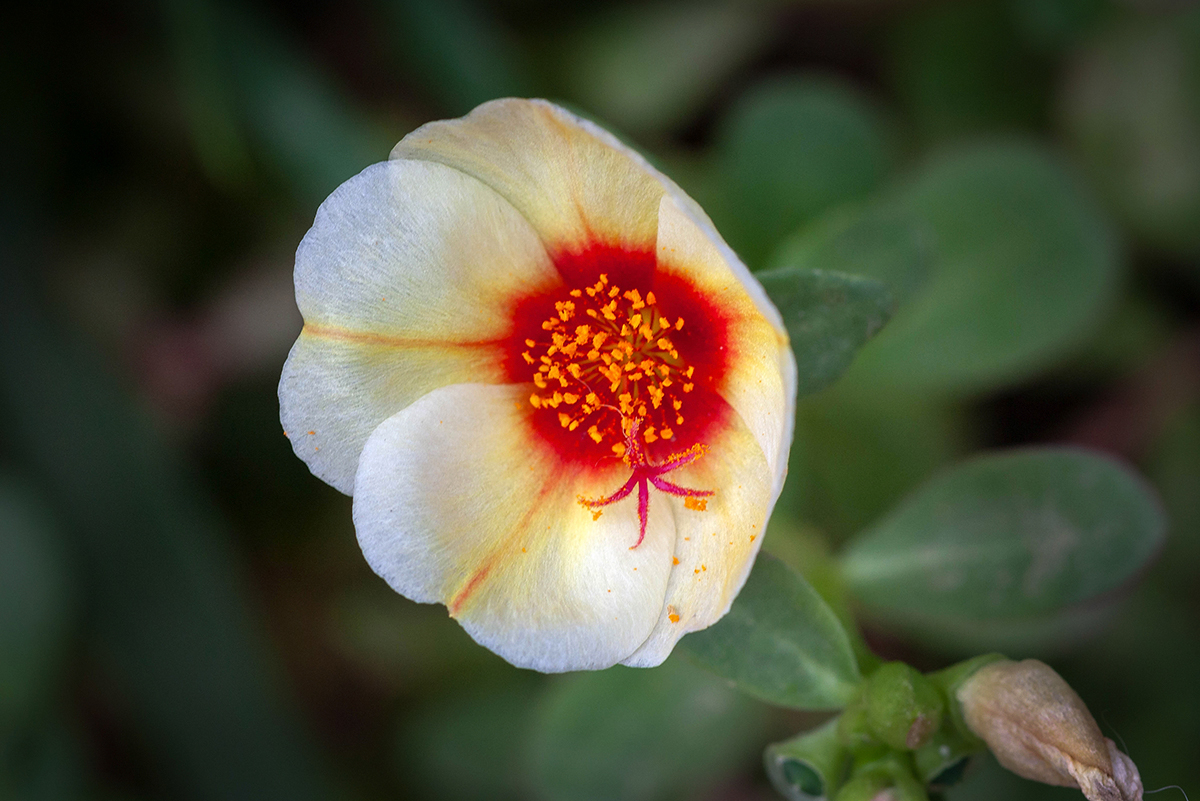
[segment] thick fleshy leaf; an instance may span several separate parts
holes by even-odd
[[[392,149],[391,158],[439,162],[481,180],[514,205],[533,226],[551,252],[576,250],[594,240],[639,249],[653,248],[658,226],[658,205],[668,183],[639,156],[601,128],[545,101],[510,99],[487,102],[460,119],[430,122],[408,135]]]
[[[925,284],[897,313],[884,331],[863,350],[852,373],[899,388],[926,391],[975,392],[1022,378],[1063,356],[1098,324],[1115,292],[1121,266],[1118,248],[1106,223],[1057,158],[1035,146],[1019,143],[977,145],[942,153],[925,165],[892,198],[899,208],[922,219],[932,230],[938,257]]]
[[[840,273],[794,268],[781,268],[759,273],[758,277],[783,316],[797,363],[797,393],[801,396],[819,391],[833,382],[848,368],[859,347],[874,335],[890,317],[894,306],[893,296],[884,283],[873,279]]]
[[[780,505],[827,532],[834,543],[844,542],[883,515],[908,493],[937,470],[950,464],[966,452],[966,427],[961,410],[923,396],[881,391],[850,385],[858,366],[853,363],[845,377],[820,395],[810,396],[798,407],[795,446],[789,457],[788,487],[781,496]]]
[[[826,214],[787,239],[775,250],[765,266],[769,269],[792,268],[849,274],[874,279],[885,284],[898,303],[902,303],[915,293],[927,278],[936,256],[933,232],[918,214],[886,202],[877,202],[860,207],[840,208]]]
[[[1139,236],[1154,245],[1194,262],[1200,250],[1200,9],[1180,7],[1180,12],[1149,18],[1119,18],[1091,44],[1074,55],[1058,101],[1065,130],[1088,175],[1117,214]]]
[[[767,43],[772,32],[767,17],[756,9],[725,4],[685,5],[639,4],[605,8],[585,21],[577,31],[555,37],[561,60],[558,66],[570,95],[617,125],[635,131],[662,131],[680,124],[710,99],[713,91],[733,72]]]
[[[839,619],[817,592],[799,575],[770,554],[761,554],[746,584],[728,614],[719,623],[684,640],[682,646],[698,663],[733,682],[741,690],[776,705],[805,709],[838,709],[853,697],[861,679],[850,641]]]
[[[661,801],[668,798],[700,796],[731,774],[761,746],[767,720],[764,708],[684,660],[675,659],[652,671],[637,671],[619,667],[603,672],[569,677],[553,688],[541,707],[531,746],[531,777],[536,798],[559,801],[599,801],[618,798],[627,801]]]
[[[1106,458],[1079,449],[1040,448],[991,455],[972,460],[926,484],[888,516],[850,545],[843,558],[843,571],[851,592],[872,613],[887,619],[935,626],[941,619],[949,625],[976,620],[1033,617],[1095,599],[1123,585],[1144,568],[1163,543],[1165,522],[1160,506],[1148,487],[1126,468]]]
[[[283,371],[280,387],[281,420],[296,452],[319,477],[350,494],[361,447],[377,425],[431,389],[453,383],[501,381],[502,340],[511,325],[507,299],[558,279],[536,234],[513,207],[481,183],[441,164],[394,160],[374,165],[345,183],[322,204],[314,224],[298,249],[295,274],[297,301],[306,323]]]
[[[432,391],[378,427],[363,450],[356,482],[354,520],[360,544],[369,563],[396,591],[416,601],[443,603],[474,639],[516,665],[549,672],[607,667],[628,656],[646,639],[660,615],[670,573],[675,534],[672,508],[666,503],[650,503],[646,539],[634,550],[639,528],[635,499],[606,508],[598,520],[577,501],[580,496],[598,497],[620,486],[628,476],[620,462],[594,473],[564,471],[560,460],[536,439],[530,425],[527,386],[463,384]]]
[[[881,181],[892,161],[887,125],[872,104],[849,87],[823,79],[793,77],[761,84],[739,101],[719,130],[716,171],[720,174],[719,190],[705,200],[722,233],[752,268],[757,270],[784,237],[835,205],[862,197]]]

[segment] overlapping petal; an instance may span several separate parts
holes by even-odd
[[[354,500],[354,521],[362,549],[373,569],[398,592],[420,602],[442,602],[476,640],[514,664],[547,672],[606,667],[630,655],[649,635],[658,618],[671,570],[676,528],[670,504],[651,504],[648,532],[642,544],[631,551],[638,529],[636,501],[612,506],[597,520],[576,501],[579,492],[600,492],[624,480],[618,460],[610,470],[564,472],[561,462],[531,439],[526,386],[456,385],[433,391],[390,418],[371,435],[361,457]]]
[[[683,276],[707,294],[730,320],[730,371],[718,390],[752,432],[766,458],[773,488],[770,504],[778,497],[786,472],[787,453],[792,440],[796,386],[796,366],[782,319],[758,282],[713,229],[710,221],[686,198],[673,193],[661,198],[657,241],[658,269]]]
[[[575,250],[596,241],[637,249],[652,249],[656,238],[659,201],[665,190],[661,176],[608,132],[549,103],[508,98],[485,103],[463,118],[428,123],[406,136],[392,151],[391,159],[418,159],[442,163],[479,179],[507,199],[529,220],[552,251]]]
[[[437,163],[396,161],[373,165],[341,186],[326,200],[298,250],[295,274],[297,301],[306,323],[285,365],[279,391],[282,422],[297,453],[321,479],[350,494],[362,446],[378,424],[434,388],[452,383],[502,381],[501,340],[507,333],[511,297],[559,279],[535,231],[509,203],[479,181]]]
[[[715,487],[715,495],[707,500],[704,512],[688,508],[684,499],[660,493],[654,500],[660,506],[672,505],[675,524],[673,566],[655,628],[635,652],[621,660],[624,664],[639,667],[653,667],[665,660],[681,635],[711,626],[726,613],[746,579],[760,546],[770,508],[775,499],[774,474],[754,434],[738,416],[733,415],[725,432],[706,455],[671,476],[684,486]]]

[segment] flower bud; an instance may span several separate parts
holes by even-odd
[[[984,740],[1003,766],[1022,777],[1054,785],[1077,787],[1091,801],[1141,801],[1143,788],[1140,777],[1132,761],[1101,734],[1096,722],[1078,695],[1052,668],[1037,660],[1012,661],[1004,660],[985,665],[962,683],[956,693],[964,720],[972,732]]]
[[[915,749],[924,745],[941,725],[944,703],[941,695],[933,683],[910,666],[901,662],[891,662],[881,666],[870,678],[865,691],[866,721],[873,735],[880,741],[898,750]]]

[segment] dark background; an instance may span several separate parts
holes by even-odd
[[[26,4],[0,20],[1,181],[0,186],[0,799],[514,798],[772,799],[759,763],[761,747],[818,720],[739,699],[677,658],[637,680],[620,669],[591,684],[517,671],[472,643],[440,607],[419,606],[394,595],[369,571],[354,542],[349,500],[311,476],[281,435],[274,387],[300,323],[290,289],[291,256],[322,198],[423,121],[460,115],[492,96],[546,96],[602,122],[643,151],[698,198],[753,269],[766,264],[782,239],[829,209],[883,192],[929,160],[984,140],[1028,142],[1060,164],[1095,210],[1120,273],[1106,299],[1052,352],[998,378],[901,397],[869,390],[826,393],[802,404],[793,475],[778,517],[791,527],[766,546],[801,561],[804,548],[834,548],[934,471],[982,448],[1044,442],[1088,444],[1136,463],[1161,494],[1173,522],[1167,551],[1137,586],[1053,632],[1009,631],[990,647],[1049,659],[1080,691],[1108,736],[1124,742],[1150,788],[1177,783],[1200,793],[1200,226],[1200,18],[1192,3],[1081,0],[638,3],[563,4],[541,0],[367,0],[339,3],[135,2]],[[793,164],[772,138],[739,137],[752,98],[786,85],[818,86],[870,141]],[[932,670],[974,646],[918,643],[870,626],[867,637],[883,653]],[[1073,794],[1021,783],[984,760],[952,799]],[[592,709],[618,716],[548,758],[546,721]],[[783,190],[768,180],[777,169],[811,177]]]

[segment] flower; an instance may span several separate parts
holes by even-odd
[[[959,687],[956,694],[966,726],[986,743],[1002,766],[1025,778],[1055,785],[1079,788],[1089,801],[1141,801],[1144,790],[1134,762],[1103,735],[1089,711],[1077,694],[1051,667],[1035,659],[1019,661],[1001,660],[982,666]]]
[[[386,163],[372,165],[327,198],[296,253],[295,294],[306,323],[284,367],[280,387],[281,419],[295,451],[318,477],[353,497],[353,519],[365,559],[396,591],[415,601],[443,603],[474,639],[516,665],[547,672],[662,663],[682,634],[709,626],[726,612],[748,573],[785,474],[794,407],[795,364],[779,314],[694,201],[610,134],[545,101],[506,99],[483,104],[464,118],[427,124],[401,140]]]

